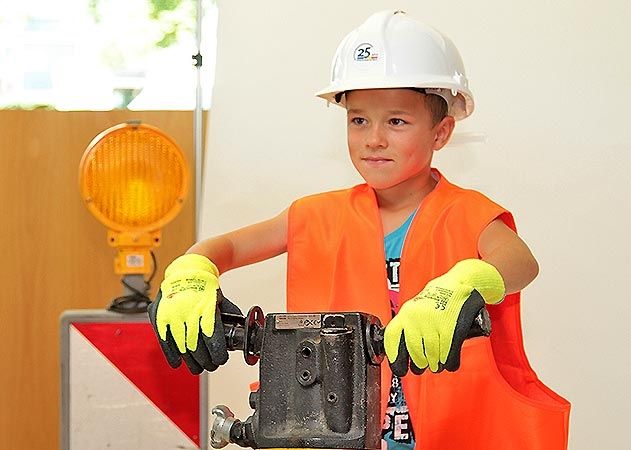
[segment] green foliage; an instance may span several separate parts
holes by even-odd
[[[154,42],[155,47],[166,48],[178,41],[179,34],[184,31],[191,31],[196,19],[195,0],[140,0],[147,2],[149,6],[148,16],[151,21],[160,24],[162,31],[161,37]],[[100,9],[101,2],[106,0],[87,0],[87,8],[97,24],[102,20]]]
[[[159,19],[162,12],[165,11],[174,11],[179,7],[183,0],[148,0],[152,7],[150,17],[155,20]]]
[[[99,0],[88,0],[88,9],[90,13],[94,19],[97,24],[101,21],[101,17],[99,12],[98,7]]]
[[[164,33],[162,39],[155,43],[157,47],[164,48],[168,47],[177,41],[178,35],[178,25],[174,24],[173,28],[171,30]]]

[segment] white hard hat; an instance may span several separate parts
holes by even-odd
[[[474,107],[473,95],[469,89],[463,63],[459,53],[452,41],[440,32],[409,17],[402,11],[382,11],[372,15],[361,25],[346,36],[339,45],[332,62],[331,84],[315,94],[329,102],[344,105],[343,93],[351,90],[389,88],[417,88],[444,98],[448,105],[448,114],[459,120],[472,114]]]

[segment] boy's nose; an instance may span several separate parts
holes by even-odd
[[[384,131],[381,126],[375,125],[369,128],[366,143],[367,147],[372,149],[387,148],[387,142]]]

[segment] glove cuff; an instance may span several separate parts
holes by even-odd
[[[448,273],[458,278],[461,282],[471,286],[479,292],[486,304],[496,304],[501,302],[505,295],[505,286],[503,278],[497,269],[492,265],[484,261],[477,259],[466,259],[455,264],[453,268]]]
[[[177,258],[169,264],[165,271],[165,278],[167,278],[176,271],[185,270],[201,270],[210,273],[216,277],[219,277],[219,271],[215,264],[211,260],[204,256],[199,254],[189,253],[191,254],[185,254]]]

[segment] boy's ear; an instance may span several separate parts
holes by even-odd
[[[451,116],[445,116],[439,123],[435,125],[434,151],[437,151],[443,148],[449,141],[455,127],[455,119]]]

